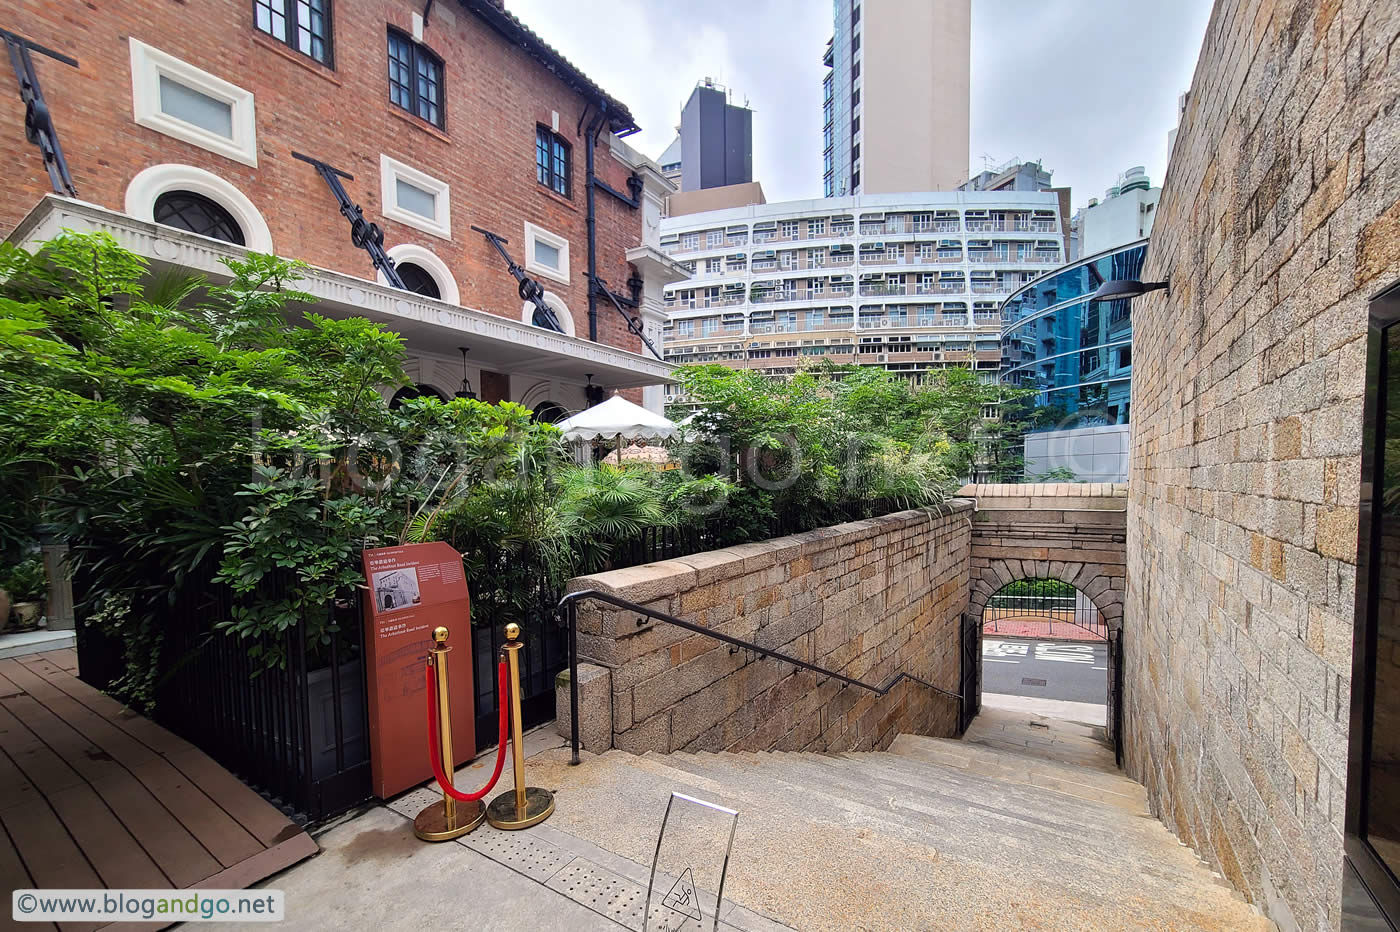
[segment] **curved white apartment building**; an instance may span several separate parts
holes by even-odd
[[[916,377],[925,370],[955,365],[974,367],[993,382],[1001,361],[999,305],[1010,293],[1064,263],[1064,231],[1056,192],[1000,191],[862,195],[747,206],[666,218],[661,221],[661,248],[691,272],[691,279],[665,287],[664,356],[672,363],[713,363],[783,375],[818,359],[879,366]]]

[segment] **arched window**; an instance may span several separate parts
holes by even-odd
[[[407,290],[436,299],[441,299],[442,295],[437,281],[433,275],[421,266],[412,262],[399,262],[395,267]]]
[[[437,389],[425,384],[412,385],[399,389],[390,400],[389,407],[393,410],[400,408],[404,402],[421,397],[431,397],[443,401],[448,400]]]
[[[408,291],[455,305],[460,303],[460,291],[450,268],[438,255],[426,248],[417,244],[403,243],[386,249],[386,253],[393,262]],[[382,272],[377,275],[381,284],[388,284]]]
[[[150,166],[138,173],[128,185],[125,197],[125,213],[136,219],[161,223],[209,236],[259,252],[272,254],[276,252],[267,223],[250,200],[235,186],[209,171],[175,162]]]
[[[562,406],[555,402],[547,400],[535,406],[532,413],[532,420],[544,423],[556,423],[566,418],[569,414]]]
[[[156,198],[153,208],[153,219],[157,222],[198,234],[242,246],[246,244],[244,232],[232,213],[210,198],[194,192],[183,190],[172,190],[161,194]]]
[[[546,304],[553,309],[565,334],[571,336],[575,335],[575,325],[572,314],[562,298],[552,291],[545,291],[542,297]],[[534,325],[534,316],[536,312],[536,307],[532,301],[522,301],[521,319],[525,323]]]

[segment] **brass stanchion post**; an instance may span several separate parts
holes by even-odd
[[[418,838],[429,841],[446,841],[467,834],[482,824],[487,815],[481,802],[459,803],[444,791],[442,800],[429,805],[414,818],[414,831]],[[436,690],[436,710],[439,738],[439,753],[443,771],[450,779],[455,769],[455,760],[452,747],[452,729],[447,660],[447,655],[451,648],[446,644],[449,634],[447,627],[439,626],[432,631],[433,645],[429,652],[430,661],[434,669]]]
[[[506,626],[507,645],[503,648],[507,655],[510,674],[511,732],[515,789],[501,794],[494,798],[487,808],[486,818],[494,828],[506,830],[524,829],[543,821],[554,811],[554,797],[547,789],[525,786],[522,740],[521,707],[519,670],[520,626],[513,623]]]

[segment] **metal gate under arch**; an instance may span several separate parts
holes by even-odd
[[[964,613],[961,617],[961,684],[960,693],[962,700],[960,707],[958,729],[959,736],[964,733],[980,710],[981,640],[981,621],[974,613]]]
[[[987,633],[1018,633],[1018,623],[1031,623],[1043,627],[1039,634],[1055,638],[1058,624],[1063,635],[1067,626],[1084,630],[1101,639],[1107,639],[1108,625],[1101,612],[1089,597],[1072,584],[1056,579],[1017,579],[1006,584],[989,598],[982,612],[981,621]],[[1012,629],[1005,632],[1001,630],[1004,626]]]

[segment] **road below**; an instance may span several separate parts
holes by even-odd
[[[1107,683],[1107,646],[1103,643],[1068,642],[1043,639],[1007,639],[983,637],[983,692],[1048,699],[1101,704],[1106,703]]]

